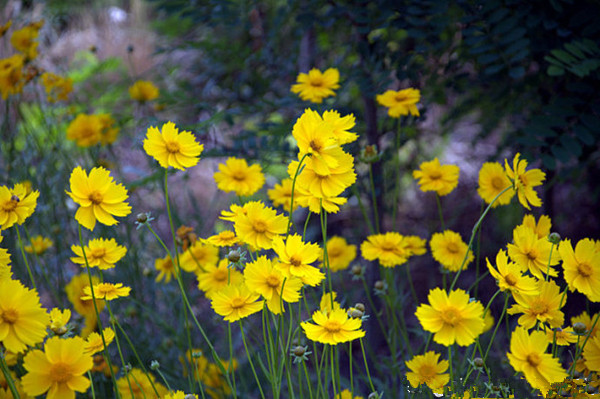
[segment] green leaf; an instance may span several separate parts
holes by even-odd
[[[581,125],[578,125],[573,128],[573,130],[577,138],[583,143],[589,146],[591,146],[595,141],[594,137],[589,131],[587,128]]]
[[[550,65],[547,70],[547,74],[550,76],[560,76],[564,75],[564,69],[555,65]]]
[[[556,49],[551,51],[552,55],[553,55],[558,59],[564,63],[566,64],[570,64],[576,61],[577,61],[577,59],[565,51],[560,49]]]

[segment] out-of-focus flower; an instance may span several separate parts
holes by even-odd
[[[423,192],[434,191],[440,196],[445,196],[454,190],[458,184],[460,168],[455,165],[440,165],[438,158],[433,159],[435,160],[421,163],[419,170],[413,171],[413,177],[418,180],[419,187]]]
[[[297,78],[297,83],[291,86],[291,92],[298,94],[302,100],[320,104],[324,98],[325,98],[337,95],[334,90],[339,88],[339,71],[335,68],[330,68],[323,72],[313,67],[308,73],[300,73]]]
[[[129,94],[131,98],[142,103],[156,99],[159,95],[159,90],[152,82],[143,80],[137,80],[133,85],[129,87]]]
[[[393,118],[398,118],[407,115],[420,116],[419,111],[416,106],[416,105],[420,100],[421,95],[419,89],[410,88],[397,91],[388,90],[382,94],[377,94],[376,99],[379,104],[388,108],[388,115]]]

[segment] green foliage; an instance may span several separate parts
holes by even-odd
[[[582,78],[596,71],[600,66],[600,49],[596,43],[588,39],[583,39],[564,44],[563,49],[556,49],[551,51],[552,56],[546,56],[545,60],[552,64],[548,68],[547,73],[551,76],[560,76],[564,74],[566,70]]]

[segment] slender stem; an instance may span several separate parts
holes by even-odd
[[[23,224],[25,235],[29,243],[31,243],[33,250],[32,252],[34,256],[36,263],[41,271],[43,277],[53,298],[57,304],[60,302],[58,294],[50,280],[48,273],[48,268],[42,266],[39,257],[37,253],[33,247],[32,239],[26,226]]]
[[[286,239],[289,234],[292,217],[294,201],[294,196],[295,190],[296,180],[302,169],[302,165],[304,161],[311,154],[307,153],[301,157],[301,158],[298,164],[298,166],[294,175],[292,183],[292,189],[290,201],[290,207],[288,223],[286,231]]]
[[[323,244],[323,264],[325,265],[326,271],[331,302],[331,308],[333,309],[334,305],[332,284],[331,277],[331,273],[329,265],[329,261],[327,249],[327,215],[322,205],[322,199],[321,202],[321,206],[320,219],[322,236]],[[324,285],[323,287],[323,295],[324,293]]]
[[[331,372],[332,380],[333,394],[334,398],[337,396],[335,372],[334,369],[334,353],[333,346],[331,346],[330,351],[330,360]]]
[[[12,394],[13,398],[17,399],[21,399],[19,394],[14,383],[14,381],[11,374],[5,361],[5,352],[3,351],[1,352],[0,353],[0,368],[1,368],[8,386]]]
[[[304,372],[308,387],[309,391],[309,397],[312,399],[313,397],[311,385],[312,385],[310,379],[307,368],[306,363],[303,359],[302,361],[302,365],[303,365]]]
[[[441,227],[442,231],[445,230],[445,225],[442,208],[441,203],[440,197],[436,192],[436,197],[435,195],[438,212],[438,214],[440,219]]]
[[[482,229],[479,229],[477,235],[476,261],[476,271],[475,280],[476,282],[474,296],[476,299],[478,296],[479,281],[480,269],[480,260],[481,238],[481,233]],[[482,201],[481,206],[480,213],[482,213],[484,209],[483,207],[484,205]]]
[[[394,230],[398,229],[397,228],[397,215],[398,205],[400,193],[400,159],[399,154],[400,142],[402,134],[401,127],[401,117],[395,120],[397,130],[395,138],[394,155],[396,161],[395,172],[396,170],[395,179],[395,183],[393,201],[392,219]]]
[[[37,289],[34,277],[30,267],[25,253],[24,248],[21,237],[19,227],[20,226],[16,225],[16,229],[18,240],[19,245],[22,256],[28,272],[33,287],[37,292]]]
[[[248,360],[252,370],[253,374],[261,395],[262,399],[265,399],[264,392],[263,392],[261,384],[256,372],[254,365],[252,361],[250,353],[247,345],[245,336],[243,328],[242,322],[240,319],[239,323],[242,339]]]
[[[369,179],[371,191],[373,212],[375,221],[375,230],[378,235],[380,232],[379,217],[378,212],[376,195],[373,174],[373,170],[372,163],[370,163],[369,166]]]
[[[555,245],[553,241],[551,244],[551,245],[548,262],[546,274],[545,279],[545,281],[548,281],[550,270],[551,263],[552,259],[552,255],[553,249]]]
[[[109,312],[110,318],[110,322],[113,328],[114,333],[115,337],[115,342],[117,346],[118,352],[121,362],[122,365],[125,365],[125,361],[122,352],[118,337],[118,333],[116,331],[115,322],[115,318],[112,312],[109,301],[106,301],[106,306]],[[133,398],[134,395],[135,397],[129,378],[129,373],[126,373],[125,375],[130,392]]]
[[[228,323],[228,334],[229,356],[230,360],[229,364],[229,368],[228,372],[231,374],[231,378],[233,386],[233,394],[234,398],[237,398],[237,391],[236,384],[235,373],[233,369],[233,351],[232,340],[231,327],[231,323]],[[248,353],[248,357],[250,360],[250,357]],[[240,325],[241,327],[241,322]]]
[[[375,234],[375,231],[372,225],[372,224],[365,207],[362,201],[360,193],[356,185],[353,185],[352,188],[353,193],[356,198],[357,198],[358,204],[364,219],[367,225],[368,231],[369,229],[369,234],[371,235]]]
[[[364,346],[362,338],[359,338],[361,349],[362,354],[367,375],[368,380],[370,385],[371,392],[375,392],[375,388],[373,383],[371,377],[368,365],[367,358],[365,354]]]
[[[90,386],[92,395],[92,399],[94,399],[96,398],[94,384],[91,371],[87,371],[87,374],[90,381]],[[14,394],[13,393],[13,397],[17,399],[19,398],[18,396],[14,396]]]
[[[353,371],[353,365],[352,346],[352,341],[350,341],[349,344],[349,368],[350,382],[352,398],[354,398],[354,390]]]
[[[450,377],[451,391],[454,392],[455,392],[454,385],[454,376],[453,372],[452,355],[452,345],[449,345],[448,348],[448,353],[449,371]]]
[[[419,303],[416,292],[413,282],[409,264],[407,264],[405,268],[406,270],[407,277],[407,281],[408,281],[412,297],[416,305],[417,304]]]

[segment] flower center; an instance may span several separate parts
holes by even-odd
[[[440,313],[440,317],[441,317],[445,324],[451,325],[453,327],[461,321],[462,319],[461,315],[458,313],[456,309],[449,307],[451,308],[447,308],[442,312]]]
[[[432,180],[437,180],[441,179],[442,175],[441,171],[437,170],[436,170],[429,172],[429,178]]]
[[[14,324],[18,319],[18,312],[14,309],[10,308],[1,313],[1,318],[5,323],[10,324]]]
[[[269,275],[266,279],[266,282],[268,286],[272,288],[276,288],[280,287],[280,280],[277,276],[273,275]]]
[[[311,140],[309,144],[309,147],[315,152],[320,152],[322,148],[322,145],[318,143],[314,140]]]
[[[392,252],[394,251],[396,246],[391,242],[385,242],[381,245],[381,249],[386,252]]]
[[[503,190],[505,188],[505,184],[502,178],[497,176],[492,179],[491,184],[493,188],[499,191]]]
[[[106,249],[104,248],[95,248],[91,250],[90,256],[93,258],[100,258],[104,257],[106,253]]]
[[[578,263],[577,266],[578,271],[580,275],[584,277],[588,277],[592,275],[592,268],[589,264],[585,263]]]
[[[237,181],[242,181],[246,180],[246,173],[243,171],[239,170],[234,172],[233,171],[232,178]]]
[[[255,232],[259,233],[263,233],[267,230],[267,226],[265,222],[261,220],[257,220],[253,222],[253,228]]]
[[[512,274],[507,274],[504,279],[507,284],[511,286],[515,286],[517,284],[518,280],[516,276],[515,276],[511,273]]]
[[[447,244],[446,249],[449,253],[454,254],[458,254],[459,252],[459,248],[457,244],[453,242],[451,242]]]
[[[524,253],[530,262],[535,262],[538,257],[537,252],[534,250],[532,249]]]
[[[399,93],[395,95],[394,100],[399,103],[405,102],[407,98],[404,93],[403,95]]]
[[[72,375],[71,367],[69,365],[62,362],[60,362],[52,365],[50,369],[50,373],[49,373],[51,377],[54,382],[63,383],[67,382],[71,379]]]
[[[179,153],[180,151],[180,147],[179,143],[171,141],[170,141],[166,143],[166,148],[169,153]]]
[[[96,191],[93,191],[88,197],[88,198],[93,204],[97,205],[101,204],[103,200],[103,196],[100,192]]]
[[[531,353],[529,354],[528,354],[526,359],[530,366],[534,367],[535,368],[541,363],[541,359],[538,353]]]
[[[535,301],[531,306],[531,312],[536,315],[542,315],[547,313],[549,309],[547,304],[541,301]]]
[[[328,320],[323,326],[326,331],[330,333],[335,333],[340,331],[341,329],[341,324],[337,321],[332,320]]]
[[[320,78],[314,78],[310,81],[310,85],[314,87],[320,87],[324,86],[324,83],[322,79]]]
[[[337,248],[332,248],[328,250],[328,256],[331,257],[338,257],[342,254],[342,250],[343,249],[335,247]]]
[[[436,370],[432,366],[428,364],[423,364],[419,369],[419,373],[424,379],[429,380],[436,375]]]
[[[231,300],[231,307],[234,309],[238,309],[243,307],[245,303],[243,299],[239,297],[236,297]]]
[[[6,212],[10,212],[15,210],[19,202],[18,198],[18,196],[16,201],[15,199],[13,198],[17,196],[12,196],[10,200],[6,202],[2,205],[2,209]]]
[[[299,267],[302,263],[301,259],[300,259],[294,255],[290,259],[290,264],[295,267]]]
[[[213,275],[214,280],[220,282],[226,281],[227,280],[228,274],[225,270],[216,270]]]

